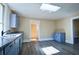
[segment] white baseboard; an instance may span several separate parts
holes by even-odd
[[[65,41],[65,42],[70,44],[74,44],[73,41],[68,39],[68,40]]]
[[[41,38],[37,41],[42,41],[53,40],[53,38],[49,37],[51,38]]]
[[[39,41],[44,41],[53,40],[53,38],[51,37],[47,38],[41,38],[37,40]],[[29,39],[24,39],[23,42],[31,42],[30,38],[29,40],[27,40]]]
[[[29,40],[24,39],[23,42],[23,43],[26,42],[31,42],[29,38]]]

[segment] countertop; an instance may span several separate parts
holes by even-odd
[[[15,34],[7,34],[1,37],[0,38],[0,50],[9,44],[17,38],[23,34],[21,33],[17,33]]]

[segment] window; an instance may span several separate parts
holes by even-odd
[[[0,4],[0,35],[1,37],[1,32],[3,29],[3,6],[4,5]]]

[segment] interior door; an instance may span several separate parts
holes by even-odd
[[[79,19],[74,19],[73,22],[73,34],[74,44],[75,44],[79,43]]]

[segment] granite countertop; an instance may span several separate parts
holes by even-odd
[[[11,43],[12,42],[18,37],[22,35],[22,33],[17,33],[15,34],[7,34],[4,36],[0,37],[0,50],[4,47]]]

